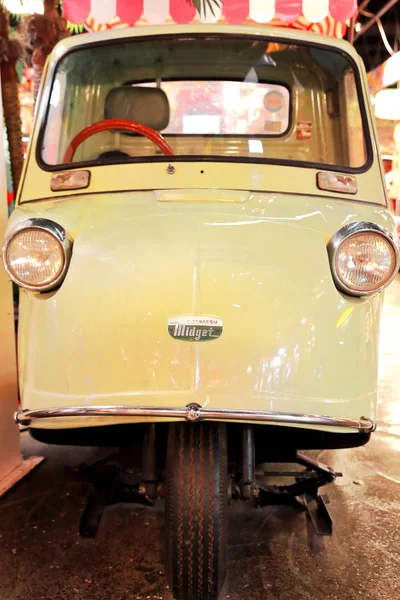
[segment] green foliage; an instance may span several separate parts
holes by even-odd
[[[190,3],[188,4],[194,5],[201,15],[205,13],[207,9],[210,10],[213,15],[215,15],[214,10],[215,8],[219,8],[222,6],[223,0],[186,0]]]
[[[79,24],[75,24],[67,20],[67,28],[69,32],[71,35],[80,34],[84,32],[85,30],[83,25]]]

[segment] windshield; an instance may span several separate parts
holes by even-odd
[[[78,144],[73,154],[66,152],[74,137],[94,123],[117,119],[141,124],[151,128],[163,136],[177,158],[280,162],[360,169],[366,164],[366,145],[354,70],[346,55],[330,49],[242,36],[186,36],[129,39],[100,45],[87,45],[69,53],[59,62],[53,82],[41,147],[41,160],[48,166],[64,166],[69,163],[85,165],[132,161],[170,160],[154,142],[144,136],[118,129],[115,123],[109,123],[109,129],[91,135]]]

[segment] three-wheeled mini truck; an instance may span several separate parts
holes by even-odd
[[[239,497],[259,504],[297,498],[306,507],[319,533],[330,533],[331,522],[319,487],[335,479],[333,470],[305,456],[300,450],[353,447],[367,443],[375,427],[379,319],[384,289],[398,273],[399,260],[394,223],[386,207],[385,186],[361,58],[348,43],[310,34],[259,27],[191,25],[117,30],[64,40],[55,48],[47,65],[23,178],[3,246],[4,265],[11,279],[21,288],[18,360],[22,408],[15,421],[28,425],[34,438],[49,443],[141,447],[143,454],[136,482],[107,471],[108,489],[94,477],[94,494],[85,511],[80,532],[94,534],[104,505],[127,496],[150,503],[158,497],[166,497],[167,570],[172,592],[177,600],[210,600],[219,598],[226,572],[228,500]],[[256,466],[268,462],[292,462],[305,467],[291,472],[269,472],[267,480]],[[287,484],[271,485],[271,475],[291,475]]]

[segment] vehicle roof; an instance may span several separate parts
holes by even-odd
[[[165,25],[139,26],[113,29],[101,32],[79,35],[67,38],[58,43],[53,50],[49,59],[51,63],[57,62],[64,54],[74,49],[101,43],[140,37],[191,34],[215,34],[228,36],[257,36],[277,39],[289,40],[293,42],[310,42],[336,49],[351,55],[358,62],[358,54],[352,45],[346,41],[306,31],[259,25],[250,26],[244,25],[210,24],[212,25],[201,24],[179,25],[167,24]]]

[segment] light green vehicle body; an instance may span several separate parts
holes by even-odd
[[[62,225],[73,238],[73,256],[64,282],[58,290],[44,294],[21,290],[19,337],[19,376],[23,407],[31,410],[61,406],[119,406],[184,407],[193,402],[204,408],[323,415],[341,418],[376,418],[378,340],[382,293],[364,298],[345,296],[334,285],[327,249],[328,242],[341,227],[357,221],[374,222],[395,235],[393,221],[387,208],[382,171],[365,78],[361,82],[372,143],[371,167],[356,175],[358,191],[352,195],[318,189],[316,177],[320,169],[281,165],[200,161],[178,162],[168,171],[168,162],[91,166],[91,184],[86,190],[50,192],[52,173],[41,168],[34,155],[50,92],[50,84],[57,61],[76,45],[87,46],[103,39],[206,31],[207,26],[165,27],[117,31],[65,40],[55,48],[49,62],[17,204],[8,229],[29,218],[44,217]],[[168,320],[190,314],[222,319],[223,335],[206,343],[188,343],[170,336]],[[164,420],[169,417],[110,416],[34,419],[30,426],[50,428],[81,427],[151,420]],[[286,30],[283,37],[294,42],[312,39],[350,54],[362,72],[361,61],[348,43]],[[213,33],[276,36],[276,29],[221,26],[208,26]],[[323,425],[300,425],[323,430]]]

